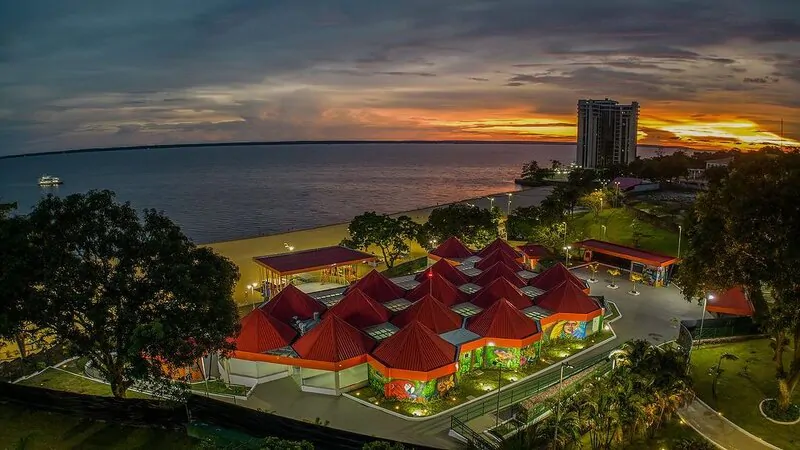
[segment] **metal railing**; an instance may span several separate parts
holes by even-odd
[[[472,448],[476,448],[480,450],[495,450],[500,446],[495,443],[490,441],[480,434],[476,432],[459,419],[453,416],[451,419],[451,425],[450,429],[463,437]]]

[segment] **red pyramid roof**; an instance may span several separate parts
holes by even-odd
[[[471,331],[483,337],[503,339],[521,339],[535,334],[540,331],[535,322],[524,314],[508,301],[503,298],[498,301],[494,302],[491,306],[480,313],[468,319],[466,328]]]
[[[543,258],[550,255],[550,251],[545,247],[538,244],[527,243],[521,246],[517,246],[517,250],[518,249],[530,258],[535,259]]]
[[[517,287],[522,287],[526,285],[526,281],[521,278],[517,275],[517,271],[501,262],[497,262],[482,272],[473,279],[474,284],[481,286],[485,286],[489,284],[493,281],[499,278],[503,278],[510,282]]]
[[[549,290],[537,298],[536,305],[542,308],[558,313],[588,314],[601,309],[600,305],[593,299],[586,294],[582,289],[571,282],[563,281],[561,284]]]
[[[282,290],[272,299],[260,307],[266,314],[276,318],[284,322],[289,323],[294,316],[304,320],[312,317],[314,312],[322,313],[325,309],[325,306],[315,300],[307,294],[301,291],[293,285],[288,285]]]
[[[582,289],[586,288],[584,282],[569,271],[564,265],[559,262],[554,265],[530,280],[528,285],[538,288],[542,290],[547,291],[559,285],[563,282],[569,280],[578,287]]]
[[[423,282],[428,277],[431,272],[440,275],[455,285],[458,286],[468,283],[469,281],[466,275],[454,267],[444,259],[441,259],[435,263],[424,271],[420,273],[415,277],[416,281]]]
[[[521,265],[517,262],[515,258],[511,256],[499,249],[496,249],[488,254],[475,264],[475,267],[481,270],[487,269],[496,263],[500,262],[518,271],[522,269]]]
[[[489,256],[489,254],[496,250],[500,250],[502,252],[515,259],[522,257],[522,254],[511,246],[505,241],[499,238],[497,238],[488,245],[476,253],[476,255],[482,258]]]
[[[239,334],[235,339],[236,349],[240,351],[256,353],[260,353],[287,346],[291,343],[297,333],[292,327],[274,317],[268,315],[259,309],[255,309],[246,315],[241,321],[241,330]]]
[[[380,303],[383,303],[403,297],[405,292],[402,288],[390,280],[385,276],[376,270],[372,270],[366,275],[347,288],[347,292],[354,289],[359,289],[368,296]]]
[[[431,277],[428,277],[419,285],[407,294],[406,298],[413,302],[421,299],[425,296],[430,294],[437,300],[449,307],[459,303],[469,302],[469,298],[467,294],[459,290],[456,286],[440,275],[435,274]]]
[[[354,327],[335,315],[327,315],[324,319],[307,333],[299,338],[292,346],[299,356],[305,359],[329,362],[338,362],[366,354],[376,345],[373,340]]]
[[[371,355],[387,366],[393,368],[424,372],[431,371],[454,362],[456,354],[456,347],[447,342],[417,320],[412,322],[390,337],[380,343]]]
[[[454,312],[430,295],[425,295],[423,298],[398,314],[391,322],[401,328],[414,321],[418,321],[436,333],[440,334],[460,328],[462,323],[462,317]]]
[[[474,252],[468,248],[456,237],[450,237],[439,245],[436,249],[433,250],[429,253],[442,258],[459,259],[464,259],[473,256]]]
[[[472,303],[483,308],[487,308],[500,299],[506,299],[513,305],[519,309],[523,309],[532,305],[531,299],[505,278],[501,277],[496,279],[476,293],[475,297],[473,298]]]
[[[706,311],[743,316],[752,316],[754,312],[754,307],[746,295],[741,286],[735,286],[716,296],[706,304]]]
[[[386,322],[390,319],[390,312],[382,305],[369,297],[358,288],[349,290],[345,296],[334,306],[329,309],[326,315],[336,315],[357,328],[364,328]]]

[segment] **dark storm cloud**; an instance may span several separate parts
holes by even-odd
[[[719,79],[715,72],[697,83],[675,77],[687,70],[678,64],[703,64],[737,72],[745,68],[730,66],[768,44],[774,70],[783,79],[800,83],[800,66],[795,45],[800,41],[800,3],[791,1],[701,0],[690,1],[662,0],[408,0],[400,2],[361,0],[320,1],[304,0],[140,0],[132,3],[103,0],[0,2],[0,136],[6,153],[80,146],[147,143],[151,140],[232,139],[238,135],[260,139],[281,138],[307,139],[325,132],[362,139],[401,129],[371,126],[368,118],[331,111],[357,105],[381,108],[421,107],[433,111],[465,107],[500,109],[513,102],[529,101],[537,113],[573,110],[576,95],[619,95],[647,100],[686,100],[700,89],[729,90],[756,88],[753,82]],[[518,74],[516,69],[540,67],[534,74]],[[477,92],[459,84],[494,87]],[[505,83],[486,83],[500,72]],[[770,72],[748,71],[751,80]],[[409,90],[401,95],[391,91],[399,86]],[[359,100],[358,91],[373,89]],[[525,92],[540,87],[551,91]],[[292,114],[288,122],[279,114]],[[332,116],[339,124],[326,122]]]

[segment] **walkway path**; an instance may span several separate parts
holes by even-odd
[[[726,418],[722,416],[703,402],[696,401],[679,412],[680,417],[700,433],[720,447],[729,450],[781,450],[777,447],[769,444],[739,428]]]

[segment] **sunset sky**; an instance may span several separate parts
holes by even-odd
[[[800,0],[351,0],[136,0],[37,0],[0,3],[0,154],[95,147],[196,142],[367,139],[438,139],[575,141],[576,102],[580,98],[608,98],[641,102],[640,143],[701,148],[754,148],[779,143],[780,119],[784,119],[784,144],[800,146]]]

